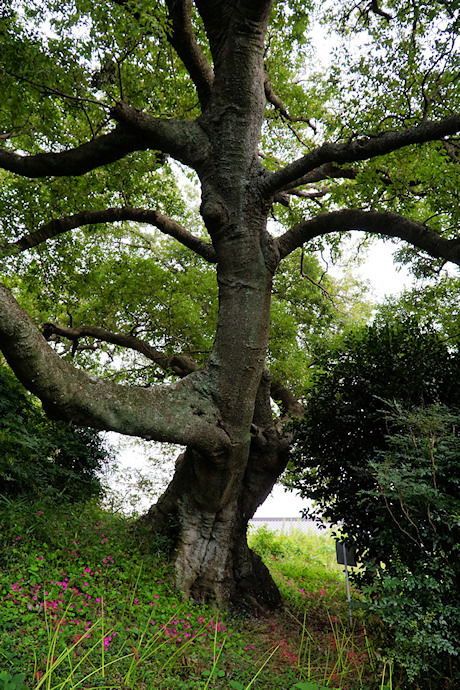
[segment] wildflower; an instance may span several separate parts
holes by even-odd
[[[104,642],[103,642],[105,650],[109,650],[108,649],[113,638],[116,634],[116,632],[114,632],[113,635],[109,635],[105,637],[104,638]],[[138,657],[137,658],[138,660]]]

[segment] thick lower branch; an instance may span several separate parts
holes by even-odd
[[[167,441],[202,449],[209,455],[215,456],[229,445],[228,437],[222,429],[219,415],[207,388],[206,372],[199,371],[169,386],[157,386],[147,389],[134,386],[123,386],[107,380],[103,380],[79,370],[60,358],[48,344],[5,286],[0,286],[0,348],[19,380],[41,400],[47,413],[53,416],[98,429],[110,430],[151,440]]]
[[[208,140],[202,129],[195,123],[172,119],[156,118],[120,102],[111,112],[111,116],[118,124],[113,131],[75,148],[57,153],[42,153],[34,155],[21,155],[5,149],[0,149],[0,168],[27,177],[34,178],[52,176],[82,175],[94,169],[124,158],[127,154],[135,151],[150,150],[171,154],[176,159],[194,168],[205,156],[209,146]]]
[[[149,149],[149,143],[135,132],[131,132],[122,127],[118,126],[111,132],[79,146],[73,149],[57,153],[42,153],[34,155],[21,155],[6,149],[0,149],[0,168],[28,178],[36,178],[50,176],[57,176],[82,175],[96,168],[103,166],[121,159],[131,152]]]
[[[208,137],[197,122],[176,119],[156,118],[145,112],[130,106],[126,103],[119,103],[111,112],[111,117],[129,131],[141,137],[142,141],[146,142],[145,148],[169,154],[183,163],[197,170],[210,152],[210,143]]]

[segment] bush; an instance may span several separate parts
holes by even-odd
[[[56,500],[81,500],[101,494],[102,486],[98,474],[111,456],[100,435],[91,429],[82,428],[63,422],[52,421],[46,418],[38,401],[24,389],[6,366],[0,364],[0,494],[8,498],[36,498],[40,495],[52,496]]]
[[[361,502],[371,501],[375,503],[383,554],[393,550],[393,558],[381,562],[365,561],[364,566],[374,577],[373,582],[362,590],[368,601],[367,608],[381,619],[385,636],[383,645],[384,653],[405,668],[410,680],[426,678],[427,687],[436,687],[436,677],[443,688],[446,679],[455,684],[460,682],[460,596],[460,454],[459,441],[460,415],[439,404],[409,411],[395,404],[389,419],[401,431],[387,438],[389,449],[370,464],[375,476],[377,486],[374,490],[361,492]]]
[[[331,523],[341,526],[341,538],[355,545],[362,564],[353,579],[365,595],[369,611],[376,616],[382,631],[382,654],[406,669],[410,687],[445,687],[446,680],[460,688],[460,559],[460,450],[459,446],[460,400],[458,385],[460,358],[456,347],[433,328],[419,326],[413,319],[386,324],[380,323],[354,332],[325,360],[309,396],[305,418],[296,425],[297,441],[286,483],[317,503],[315,509]]]
[[[380,534],[380,507],[373,494],[368,494],[366,500],[357,500],[358,491],[373,491],[376,487],[375,475],[370,463],[388,446],[389,418],[384,400],[397,401],[406,406],[428,405],[439,402],[452,407],[460,406],[460,395],[457,383],[460,375],[460,356],[450,349],[441,334],[427,326],[422,328],[412,319],[387,323],[379,323],[354,331],[321,362],[321,369],[309,393],[305,417],[295,425],[296,441],[284,483],[316,503],[310,517],[318,514],[333,525],[341,524],[341,532],[357,546],[357,551],[384,561],[392,558],[392,548],[384,552]]]

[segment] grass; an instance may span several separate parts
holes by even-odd
[[[249,536],[253,547],[263,557],[286,600],[286,608],[268,617],[243,618],[186,601],[172,588],[172,572],[161,541],[133,539],[131,521],[102,510],[94,503],[60,507],[38,504],[4,503],[0,508],[0,690],[61,690],[98,688],[175,690],[210,689],[316,690],[321,686],[346,689],[384,687],[381,673],[364,626],[357,620],[353,630],[349,629],[343,569],[335,564],[335,543],[326,535],[295,533],[276,537],[264,527]]]

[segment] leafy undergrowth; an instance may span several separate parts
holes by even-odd
[[[217,688],[244,690],[248,688],[314,690],[321,686],[346,689],[383,687],[365,630],[357,621],[350,631],[343,574],[335,564],[333,542],[317,535],[267,536],[267,529],[251,536],[254,546],[266,561],[287,602],[286,608],[268,617],[251,618],[226,614],[182,599],[172,588],[172,572],[164,555],[165,543],[134,537],[130,520],[103,511],[95,504],[61,507],[7,502],[0,506],[0,690],[95,688],[182,690]]]

